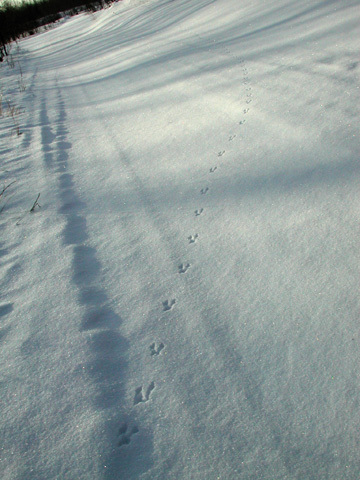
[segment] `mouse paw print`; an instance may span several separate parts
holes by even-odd
[[[176,302],[176,300],[174,299],[170,300],[166,300],[162,302],[163,306],[163,311],[168,311],[172,309]]]
[[[199,236],[197,233],[195,235],[191,235],[188,237],[189,243],[190,244],[195,243],[197,240]]]
[[[118,438],[119,438],[118,442],[118,446],[121,447],[125,445],[129,445],[131,441],[131,437],[135,434],[139,432],[139,430],[135,424],[130,430],[127,423],[123,423],[120,427],[118,433]]]

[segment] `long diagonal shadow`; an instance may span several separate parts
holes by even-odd
[[[91,337],[90,345],[94,357],[89,369],[99,388],[95,406],[102,408],[107,408],[116,405],[124,394],[122,387],[122,375],[125,365],[122,357],[127,347],[125,339],[116,333],[116,328],[122,323],[122,319],[112,308],[106,293],[99,285],[102,268],[97,258],[95,249],[85,244],[89,239],[86,218],[81,213],[84,206],[75,192],[72,175],[68,173],[68,161],[71,145],[67,140],[66,115],[64,102],[62,100],[60,92],[58,92],[58,116],[56,124],[56,149],[54,157],[56,161],[57,170],[61,173],[59,181],[61,203],[59,213],[65,215],[66,222],[63,231],[63,244],[73,246],[73,275],[72,279],[77,288],[79,301],[85,309],[81,324],[81,331],[95,330]],[[106,344],[106,349],[100,346]]]
[[[66,115],[65,104],[58,89],[58,117],[56,123],[56,145],[54,155],[54,166],[59,174],[59,187],[61,203],[59,213],[65,216],[65,223],[62,234],[64,244],[73,247],[73,254],[72,263],[73,271],[72,280],[77,289],[79,302],[85,308],[81,323],[81,330],[85,332],[91,332],[88,343],[91,359],[88,364],[88,372],[91,376],[96,386],[96,397],[94,403],[96,408],[102,410],[112,410],[104,427],[107,443],[113,446],[112,450],[102,454],[102,459],[107,465],[106,475],[112,474],[111,478],[120,478],[122,471],[133,470],[134,465],[130,465],[116,444],[116,434],[122,419],[113,416],[114,407],[118,407],[121,411],[125,396],[124,384],[126,365],[124,355],[128,347],[128,341],[117,332],[122,320],[119,314],[115,312],[105,290],[100,287],[102,267],[97,257],[96,249],[86,244],[89,240],[89,235],[86,219],[83,213],[84,205],[78,197],[74,187],[73,177],[69,172],[68,162],[71,145],[67,139]],[[149,440],[143,435],[148,454],[152,448]],[[149,462],[135,468],[140,474]]]

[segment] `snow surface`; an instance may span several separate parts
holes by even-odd
[[[1,401],[0,472],[1,480],[100,479],[351,480],[360,479],[359,228],[359,144],[360,0],[124,0],[108,9],[63,20],[54,28],[13,45],[14,69],[4,62],[0,67],[3,114],[0,122],[1,189],[8,187],[0,197],[0,397]],[[21,109],[14,115],[22,134],[18,136],[6,100]],[[29,212],[40,192],[39,205]]]

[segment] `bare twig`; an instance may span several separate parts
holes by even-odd
[[[22,76],[18,81],[19,90],[20,92],[24,92],[26,90],[26,86],[24,82],[23,81]]]
[[[13,181],[5,187],[3,189],[0,193],[0,198],[2,197],[4,193],[10,186],[16,182],[16,180]]]
[[[11,53],[9,53],[6,58],[7,64],[8,64],[10,68],[14,68],[15,67],[15,63],[13,57]]]
[[[34,212],[34,211],[37,205],[40,209],[41,207],[41,206],[38,202],[39,196],[40,198],[40,193],[39,193],[31,209],[30,208],[30,212]]]
[[[9,199],[7,195],[5,195],[6,190],[13,184],[17,181],[15,180],[5,186],[4,187],[0,193],[0,198],[1,202],[3,199],[3,204],[1,208],[0,207],[0,212],[1,214],[4,210]]]
[[[8,114],[12,117],[15,128],[15,130],[18,136],[21,135],[19,123],[17,119],[17,117],[20,113],[20,109],[12,105],[11,104],[9,100],[7,100],[8,108]]]
[[[19,70],[20,74],[20,79],[18,80],[19,88],[20,92],[22,92],[26,90],[26,86],[23,78],[23,74],[21,66],[20,61],[18,61]]]
[[[30,210],[25,212],[22,216],[17,219],[16,224],[16,225],[20,225],[22,221],[26,216],[30,211],[30,213],[34,213],[36,207],[42,208],[41,207],[41,206],[38,202],[40,195],[40,193],[39,193],[33,205]]]

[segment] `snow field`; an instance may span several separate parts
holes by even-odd
[[[1,370],[3,416],[1,458],[4,479],[203,479],[354,479],[359,475],[358,280],[358,131],[358,2],[243,1],[175,1],[124,1],[101,12],[68,19],[52,30],[22,41],[17,56],[23,63],[29,85],[24,93],[13,89],[16,72],[2,68],[5,87],[24,108],[21,137],[9,136],[9,119],[1,127],[3,182],[18,181],[0,218],[3,232],[0,312],[2,323]],[[31,205],[39,191],[41,208],[30,214],[23,205]]]

